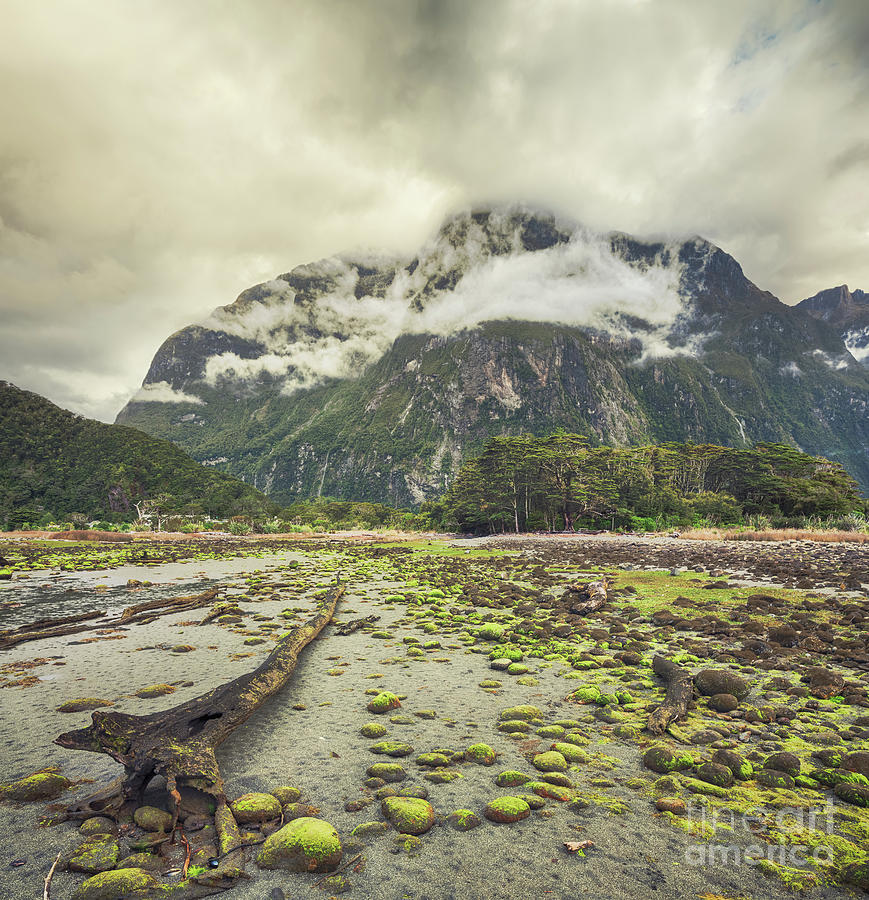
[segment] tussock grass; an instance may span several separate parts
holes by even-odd
[[[835,542],[869,543],[869,533],[838,530],[782,529],[745,530],[710,528],[701,528],[680,532],[683,538],[695,540],[787,541],[798,540],[837,543]]]

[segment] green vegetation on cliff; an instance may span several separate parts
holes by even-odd
[[[5,382],[0,384],[0,527],[13,528],[28,524],[37,525],[72,517],[120,522],[136,519],[136,502],[159,499],[164,510],[216,516],[259,515],[277,512],[277,506],[257,490],[221,472],[201,466],[173,444],[149,436],[133,428],[91,421],[58,407],[38,395],[21,390]]]

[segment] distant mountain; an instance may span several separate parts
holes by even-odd
[[[821,291],[821,292],[800,302],[797,307],[804,310],[810,315],[831,325],[838,330],[847,348],[856,359],[869,367],[869,294],[861,290],[849,291],[847,284]]]
[[[149,436],[133,428],[96,422],[61,409],[40,396],[0,380],[0,527],[14,527],[48,518],[62,519],[76,512],[93,519],[124,520],[135,518],[134,502],[164,494],[172,497],[177,507],[188,506],[213,516],[273,510],[274,504],[255,489],[230,476],[201,466],[175,445]]]
[[[869,487],[869,374],[847,351],[837,328],[781,301],[752,284],[732,257],[706,240],[645,241],[620,233],[601,235],[539,211],[515,207],[469,212],[451,218],[413,259],[337,256],[299,268],[243,292],[234,303],[169,337],[155,356],[141,389],[117,419],[179,444],[199,460],[234,473],[283,502],[316,495],[363,498],[404,505],[436,496],[452,481],[462,461],[493,434],[544,433],[562,427],[614,445],[692,440],[742,447],[757,440],[785,442],[842,463],[865,487]]]

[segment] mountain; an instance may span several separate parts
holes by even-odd
[[[861,290],[849,291],[847,284],[822,291],[798,303],[798,307],[814,317],[831,325],[838,330],[846,347],[857,360],[869,367],[869,294]]]
[[[340,255],[301,267],[243,292],[233,303],[168,338],[156,354],[141,389],[120,413],[117,420],[178,443],[196,459],[240,476],[281,502],[316,495],[363,498],[405,506],[436,496],[452,481],[463,459],[480,449],[487,436],[525,432],[544,434],[558,428],[584,433],[593,441],[620,445],[685,439],[741,447],[758,440],[784,442],[842,463],[865,487],[869,487],[869,373],[849,355],[836,328],[778,300],[749,281],[731,255],[699,237],[681,241],[641,240],[622,233],[598,234],[544,212],[514,207],[463,213],[448,220],[413,259]]]
[[[189,505],[212,516],[273,510],[274,504],[255,489],[230,476],[199,465],[179,448],[129,427],[103,424],[61,409],[40,396],[0,380],[0,527],[10,527],[64,517],[76,513],[95,519],[128,520],[135,518],[134,502],[164,494],[171,496],[173,509]]]

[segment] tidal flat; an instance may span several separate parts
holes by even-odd
[[[339,895],[362,898],[688,897],[849,897],[869,885],[869,655],[867,645],[869,548],[832,545],[697,542],[669,538],[519,536],[468,540],[200,542],[106,545],[0,541],[0,554],[12,563],[13,577],[0,585],[0,631],[7,635],[38,619],[103,612],[107,620],[134,604],[218,590],[210,604],[136,624],[104,627],[16,644],[0,654],[0,778],[6,785],[51,766],[73,784],[48,802],[0,802],[0,894],[13,900],[40,896],[46,874],[61,852],[51,891],[56,898],[86,897],[87,877],[123,865],[150,832],[128,818],[109,825],[103,862],[68,865],[87,838],[62,810],[123,773],[106,755],[69,751],[51,743],[60,733],[88,725],[93,708],[143,715],[171,708],[249,671],[264,661],[281,636],[310,616],[319,595],[337,580],[347,585],[330,626],[302,652],[292,681],[221,744],[217,752],[229,799],[274,792],[280,813],[242,824],[246,874],[228,894],[246,900]],[[336,828],[343,852],[337,873],[295,873],[256,865],[265,837],[298,818],[318,818]],[[187,897],[213,855],[198,810],[178,829],[201,854],[185,880],[181,839],[161,843],[140,863],[171,888],[130,895]],[[674,661],[694,674],[695,695],[686,715],[660,736],[648,733],[647,718],[664,700],[667,685],[651,670],[655,655]],[[383,801],[400,795],[429,803],[433,819],[411,832]],[[586,614],[571,587],[606,581],[607,603]],[[144,805],[171,810],[164,783],[149,785]],[[400,704],[381,713],[368,705],[380,694],[393,694]],[[367,619],[347,635],[338,627]]]

